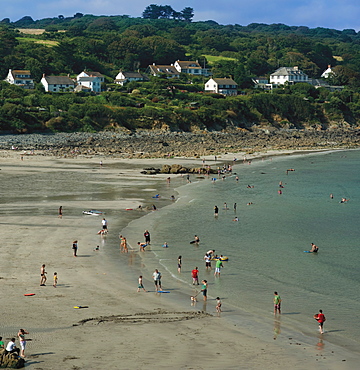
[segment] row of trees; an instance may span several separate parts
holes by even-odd
[[[170,5],[160,5],[152,4],[147,6],[141,16],[145,19],[167,19],[182,20],[187,22],[191,22],[191,21],[194,16],[194,12],[193,8],[189,7],[185,7],[182,11],[179,12],[174,10]]]

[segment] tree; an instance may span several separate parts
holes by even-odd
[[[158,19],[161,15],[161,7],[155,4],[150,4],[152,5],[147,6],[143,12],[142,15],[143,18],[148,19]]]
[[[181,15],[184,20],[188,22],[191,22],[192,18],[194,17],[194,13],[193,8],[190,7],[186,7],[181,11]]]

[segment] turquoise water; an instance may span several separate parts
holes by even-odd
[[[321,308],[327,317],[325,328],[328,340],[355,350],[359,346],[360,278],[359,213],[360,151],[336,151],[332,152],[282,157],[253,161],[251,165],[240,163],[233,168],[240,178],[237,183],[234,175],[213,184],[210,179],[198,179],[193,176],[192,183],[179,187],[179,198],[175,205],[164,208],[154,217],[152,233],[154,243],[153,250],[163,269],[185,285],[191,287],[191,271],[196,265],[200,268],[200,279],[208,279],[210,298],[221,297],[229,312],[239,309],[263,317],[271,317],[273,292],[278,291],[282,299],[282,324],[305,335],[315,335],[318,328],[312,317]],[[206,272],[203,257],[208,249],[215,249],[216,253],[228,256],[230,261],[225,263],[220,278],[214,278],[213,272]],[[311,241],[319,247],[319,254],[303,253],[311,247]],[[182,273],[177,274],[177,255],[182,255],[183,264]],[[199,235],[201,241],[198,247],[188,244],[195,234]],[[213,205],[219,206],[219,216],[214,218]],[[165,240],[170,244],[168,250],[159,247]],[[280,180],[284,186],[282,194],[278,194]],[[350,199],[346,204],[339,203],[342,197]],[[222,209],[225,201],[230,210]],[[232,207],[236,201],[237,207],[236,214]],[[239,217],[239,222],[232,221],[235,215]],[[296,169],[286,174],[288,168]],[[248,183],[255,187],[247,188]],[[335,198],[330,199],[331,192]]]

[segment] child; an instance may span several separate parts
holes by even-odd
[[[54,272],[53,281],[53,287],[55,287],[56,289],[58,280],[57,272]]]
[[[164,248],[168,248],[168,244],[169,243],[165,242],[162,247]]]
[[[216,297],[217,303],[216,308],[216,310],[219,314],[221,311],[221,307],[222,303],[220,297]]]
[[[147,292],[144,287],[143,284],[142,276],[139,276],[138,283],[138,287],[137,292],[140,292],[140,289],[142,289],[146,292]]]

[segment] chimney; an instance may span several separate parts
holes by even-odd
[[[45,73],[43,73],[42,78],[45,78]]]
[[[298,66],[294,66],[294,70],[297,71],[299,70]]]
[[[328,68],[331,68],[331,65],[329,63]]]

